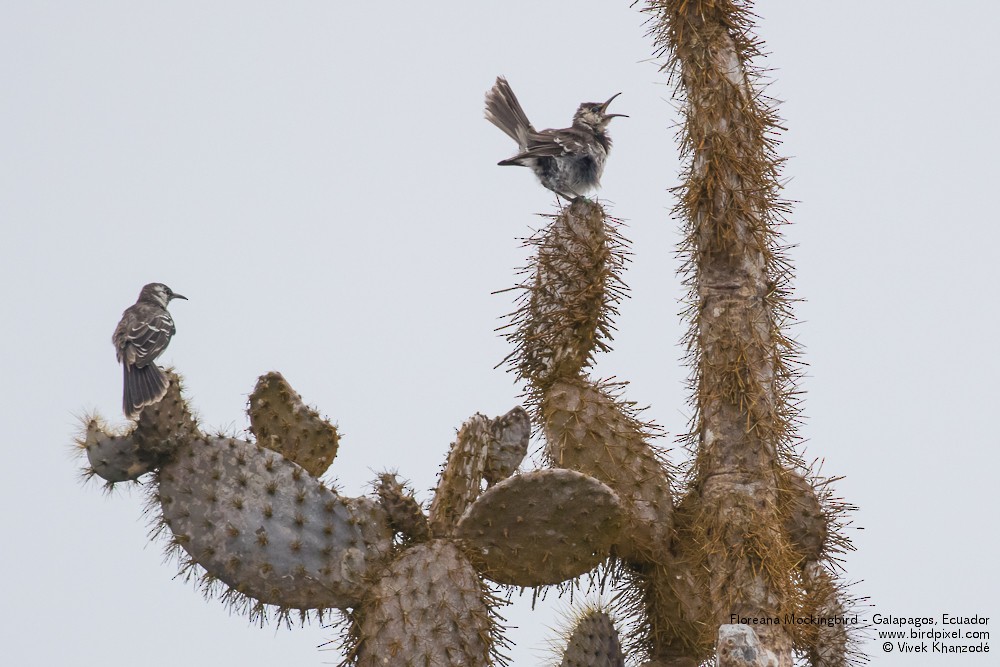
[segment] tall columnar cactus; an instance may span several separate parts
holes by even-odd
[[[756,85],[751,60],[759,55],[748,3],[731,0],[651,0],[646,8],[653,16],[652,35],[685,107],[681,143],[687,164],[675,211],[687,227],[683,247],[691,328],[687,339],[692,368],[692,402],[695,413],[687,444],[695,453],[690,484],[679,505],[676,526],[679,549],[702,585],[709,615],[700,644],[709,645],[719,624],[728,623],[731,616],[772,617],[784,611],[804,616],[841,607],[842,591],[823,563],[830,552],[849,547],[837,518],[847,506],[832,500],[825,480],[807,480],[794,447],[798,409],[795,399],[797,345],[785,335],[791,267],[781,250],[777,229],[788,206],[780,199],[778,176],[782,160],[774,152],[778,124],[773,110]],[[762,647],[775,655],[780,665],[790,665],[792,648],[810,655],[813,664],[832,665],[847,661],[846,649],[831,651],[820,626],[788,624],[759,629]]]
[[[494,419],[476,414],[458,429],[427,510],[392,472],[380,475],[371,496],[344,497],[319,482],[341,445],[337,429],[306,404],[278,372],[262,375],[248,402],[252,441],[206,434],[192,416],[175,373],[165,399],[143,409],[132,428],[111,433],[96,417],[88,421],[80,444],[89,459],[88,473],[114,483],[145,478],[152,510],[187,573],[254,618],[298,612],[304,619],[336,609],[346,612],[345,665],[489,665],[503,663],[504,631],[496,610],[505,588],[561,585],[600,567],[615,591],[616,615],[634,622],[623,635],[608,613],[594,608],[581,615],[568,637],[561,664],[582,667],[618,666],[628,659],[652,667],[694,667],[717,655],[721,663],[791,665],[793,650],[815,667],[843,666],[852,660],[851,638],[843,625],[794,624],[748,627],[731,617],[842,617],[851,605],[829,560],[849,546],[839,518],[849,506],[833,497],[829,481],[805,468],[795,450],[795,345],[784,334],[790,273],[775,230],[785,206],[778,197],[778,159],[773,152],[774,115],[757,92],[749,62],[757,53],[746,6],[731,0],[663,0],[648,3],[656,44],[686,106],[682,148],[688,160],[676,213],[684,220],[693,421],[686,442],[693,458],[682,476],[669,465],[655,438],[661,433],[623,397],[624,385],[599,381],[588,374],[596,352],[609,351],[617,305],[627,290],[622,278],[627,241],[600,204],[580,198],[560,209],[528,243],[535,250],[508,330],[510,367],[525,384],[526,405]],[[533,420],[543,438],[547,469],[520,472]]]

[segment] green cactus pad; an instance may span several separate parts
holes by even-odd
[[[352,634],[357,644],[354,651],[357,667],[483,667],[496,664],[493,653],[495,628],[489,611],[494,600],[467,559],[450,540],[436,540],[410,548],[388,566],[376,583],[368,590],[362,605],[354,614]]]
[[[339,446],[339,435],[336,427],[320,417],[317,411],[307,406],[279,372],[270,372],[260,377],[249,399],[250,429],[257,439],[258,444],[278,453],[301,466],[313,476],[318,477],[328,469],[335,457]]]
[[[522,407],[516,407],[507,413],[490,421],[490,429],[493,436],[488,448],[484,477],[489,487],[511,476],[517,469],[527,452],[531,431],[531,425],[528,413]]]
[[[484,575],[499,583],[521,586],[535,586],[556,584],[585,573],[608,557],[611,545],[618,539],[622,524],[622,509],[618,497],[608,486],[584,474],[564,469],[547,469],[511,477],[488,490],[474,503],[460,520],[455,536],[463,541],[471,560]]]
[[[295,609],[345,608],[358,603],[367,571],[391,550],[391,534],[384,511],[372,499],[340,497],[276,452],[239,440],[228,438],[194,439],[172,462],[160,469],[158,493],[163,519],[174,535],[174,542],[211,575],[236,591],[264,603]]]
[[[560,667],[624,667],[625,663],[618,632],[611,618],[606,612],[593,609],[583,615],[576,624],[568,640],[563,656]]]

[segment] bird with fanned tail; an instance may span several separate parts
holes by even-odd
[[[568,199],[574,199],[598,187],[611,146],[611,139],[606,128],[614,117],[628,117],[624,114],[610,114],[606,112],[611,103],[620,93],[614,95],[604,102],[585,102],[579,105],[569,128],[535,131],[505,78],[498,77],[494,86],[486,95],[486,118],[518,143],[519,153],[498,163],[503,166],[513,165],[530,167],[544,187]]]

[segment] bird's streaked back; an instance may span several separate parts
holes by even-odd
[[[164,373],[154,362],[166,348],[177,329],[166,307],[174,298],[187,299],[182,295],[174,293],[169,287],[161,283],[150,283],[143,287],[135,304],[125,310],[112,338],[118,360],[123,366],[124,379],[123,394],[123,410],[127,418],[135,418],[143,407],[161,400],[166,393],[169,383]]]

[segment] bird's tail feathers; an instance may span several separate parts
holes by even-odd
[[[126,418],[135,419],[143,407],[158,402],[166,394],[169,384],[168,379],[161,369],[152,363],[140,367],[124,363],[124,385],[123,408]]]
[[[486,95],[486,108],[485,117],[496,126],[517,142],[523,152],[527,146],[527,137],[534,129],[505,78],[499,76],[494,86]]]

